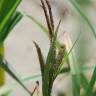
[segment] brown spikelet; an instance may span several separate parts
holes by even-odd
[[[48,28],[49,32],[50,40],[52,43],[53,33],[52,28],[49,16],[47,12],[47,9],[45,5],[43,0],[41,0],[42,6],[45,16]]]
[[[51,6],[48,0],[45,0],[48,7],[50,18],[51,25],[52,29],[53,32],[54,30],[54,23],[52,11]]]
[[[65,50],[65,48],[66,50],[65,45],[62,45],[60,48],[58,53],[56,57],[56,62],[53,66],[53,78],[55,79],[57,75],[57,72],[55,71],[57,71],[59,67],[62,62],[64,56]]]

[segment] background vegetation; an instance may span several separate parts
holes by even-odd
[[[40,3],[38,3],[39,8],[41,8],[43,16],[44,17],[45,15],[46,25],[46,27],[44,23],[33,16],[28,13],[21,11],[16,11],[17,8],[19,4],[23,2],[22,0],[0,0],[0,52],[0,87],[1,85],[0,91],[0,95],[3,96],[12,95],[9,93],[12,93],[13,89],[15,89],[17,85],[17,83],[13,83],[8,85],[6,85],[5,72],[6,72],[12,77],[14,81],[16,81],[22,86],[26,93],[29,93],[26,95],[35,96],[33,95],[40,96],[65,96],[68,94],[63,90],[64,91],[59,91],[55,94],[54,88],[55,82],[60,80],[61,77],[62,81],[66,78],[65,75],[70,77],[70,81],[72,85],[70,85],[71,89],[72,96],[94,96],[96,95],[95,84],[96,78],[95,73],[96,75],[96,69],[95,62],[92,62],[95,64],[90,64],[90,59],[91,61],[93,57],[93,53],[88,58],[88,54],[90,55],[89,48],[91,48],[92,43],[91,45],[90,39],[95,41],[96,37],[95,21],[91,19],[89,14],[88,13],[90,9],[94,5],[93,1],[87,0],[73,0],[65,1],[65,5],[67,5],[67,6],[62,6],[61,8],[56,5],[60,1],[56,1],[40,0]],[[44,50],[41,50],[40,46],[37,41],[33,40],[33,43],[36,48],[37,53],[40,66],[40,70],[41,69],[39,73],[34,73],[36,74],[31,76],[27,76],[27,75],[22,78],[20,78],[20,73],[18,74],[13,67],[5,57],[6,55],[4,45],[5,41],[9,34],[13,29],[16,25],[23,17],[25,17],[29,19],[31,23],[33,23],[44,33],[39,33],[41,34],[45,34],[49,41],[49,45],[47,49],[46,56],[45,55]],[[69,34],[67,33],[69,32],[64,32],[60,33],[61,29],[64,29],[64,23],[67,21],[65,20],[70,18],[74,18],[75,21],[76,19],[76,24],[74,22],[73,25],[77,25],[75,28],[76,32]],[[31,79],[35,84],[31,91],[31,89],[25,86],[25,81],[29,82]],[[53,8],[53,4],[55,8],[57,7],[59,15],[57,19],[55,18]],[[56,85],[58,86],[61,83],[64,87],[66,83],[58,82],[60,83]],[[59,37],[59,34],[63,34],[64,36]],[[24,44],[25,42],[27,40],[24,40]],[[92,50],[94,54],[96,53]],[[64,7],[63,11],[62,9]],[[93,10],[92,8],[91,11]]]

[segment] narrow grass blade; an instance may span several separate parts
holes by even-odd
[[[77,1],[76,1],[79,5],[84,6],[89,5],[91,2],[91,0],[79,0]]]
[[[16,12],[9,22],[9,23],[4,30],[2,34],[2,38],[1,36],[2,40],[3,41],[4,41],[8,35],[18,22],[22,19],[23,15],[19,12]]]
[[[1,6],[2,6],[0,10],[1,10],[0,13],[1,14],[0,17],[0,34],[2,34],[2,32],[5,27],[5,25],[7,25],[15,11],[18,5],[20,4],[21,0],[5,0],[7,1],[3,0],[3,2]]]
[[[86,93],[88,86],[88,81],[84,74],[82,72],[80,75],[80,83],[83,88],[85,92]]]
[[[80,75],[75,74],[77,75],[72,74],[72,90],[73,96],[80,96]]]
[[[19,78],[20,77],[17,77],[15,73],[12,72],[8,66],[9,65],[7,61],[5,59],[4,63],[0,58],[0,65],[9,75],[21,85],[30,95],[31,93],[22,82]],[[2,56],[1,58],[3,59]]]
[[[80,37],[80,33],[78,35],[74,43],[73,43],[73,45],[72,44],[70,46],[68,45],[67,46],[71,47],[69,49],[66,49],[66,53],[64,54],[64,58],[57,71],[57,74],[59,74],[62,68],[63,64],[68,61],[69,62],[70,58],[71,58],[72,62],[70,61],[72,63],[74,59],[72,59],[73,58],[73,55],[72,55],[73,52],[72,52]],[[70,69],[72,74],[77,73],[77,71],[79,71],[79,70],[77,70],[77,63],[76,66],[75,65],[73,65],[74,63],[70,65]],[[71,43],[71,41],[69,40],[69,37],[67,38],[68,40],[66,43]],[[74,67],[76,67],[76,69]],[[71,54],[71,57],[70,54]],[[70,56],[70,58],[69,57]],[[66,45],[66,44],[65,44]],[[74,57],[75,58],[75,57]],[[76,70],[77,70],[77,71]]]
[[[93,90],[96,80],[96,67],[95,67],[92,77],[88,86],[88,87],[87,91],[86,96],[93,96]]]
[[[94,66],[81,66],[82,73],[83,72],[88,72],[89,70],[93,70],[94,68]],[[62,73],[65,72],[63,73],[70,72],[70,67],[65,67],[61,69],[60,72],[61,73]],[[82,77],[84,76],[85,78],[84,73]]]
[[[22,19],[23,15],[19,12],[18,11],[12,16],[9,27],[9,31],[11,31],[20,20]]]
[[[60,74],[62,74],[70,72],[70,67],[66,67],[60,70]]]
[[[1,96],[6,93],[11,92],[13,91],[11,90],[14,90],[17,85],[17,83],[14,83],[10,85],[6,85],[1,88],[0,89],[0,96]],[[25,82],[29,82],[30,81],[34,82],[41,79],[41,75],[42,74],[38,73],[31,76],[28,76],[21,78],[21,81],[25,83]],[[9,66],[10,66],[10,65],[9,64]]]
[[[43,76],[45,63],[43,55],[40,48],[36,42],[32,42],[34,43],[37,50],[38,55],[40,64],[40,66],[42,74]]]
[[[38,21],[35,17],[28,15],[25,14],[25,16],[26,16],[31,20],[39,27],[40,27],[40,28],[44,33],[45,31],[45,35],[46,33],[48,37],[48,30],[42,23]]]
[[[77,2],[76,4],[76,0],[69,0],[72,5],[73,5],[80,15],[88,25],[92,31],[93,34],[96,40],[96,33],[95,26],[94,28],[91,22],[88,17],[87,17],[83,11],[84,10],[81,10],[80,6],[79,6]]]
[[[58,71],[57,70],[58,74],[60,72],[60,68],[63,68],[61,67],[67,59],[68,63],[69,62],[70,69],[72,76],[72,84],[73,96],[80,96],[80,71],[79,66],[77,62],[77,60],[75,56],[74,49],[73,49],[79,39],[80,35],[80,33],[79,33],[73,45],[72,44],[72,43],[69,37],[65,38],[67,39],[65,46],[66,44],[66,48],[67,54],[65,54],[64,59],[64,61],[60,64],[59,68],[60,67]]]

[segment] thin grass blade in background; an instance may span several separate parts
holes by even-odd
[[[76,0],[70,0],[71,5],[72,4],[79,14],[84,20],[84,22],[85,20],[87,24],[90,28],[96,40],[96,30],[94,26],[87,16],[85,15],[83,11],[80,7],[78,3],[76,3]],[[93,96],[92,93],[93,95],[92,90],[93,92],[93,87],[95,83],[96,79],[95,80],[96,75],[95,77],[96,71],[95,69],[94,72],[89,85],[86,96]],[[85,88],[84,86],[85,92],[86,94],[86,86],[87,88],[86,84],[84,84]],[[85,83],[87,82],[86,80]],[[84,78],[83,79],[84,81]],[[87,85],[88,85],[88,84],[87,83]]]
[[[93,94],[93,90],[95,85],[96,79],[96,65],[93,73],[93,74],[89,83],[87,91],[86,96],[95,96]]]
[[[19,78],[19,76],[18,78],[12,70],[11,72],[11,69],[7,66],[9,65],[7,61],[5,60],[6,61],[2,61],[3,59],[4,58],[0,57],[0,67],[2,67],[9,75],[21,85],[30,95],[31,93],[27,88],[22,82]]]
[[[83,87],[85,92],[87,91],[88,85],[88,81],[84,74],[82,72],[80,75],[80,83],[82,87]]]
[[[29,15],[24,15],[26,16],[30,19],[39,27],[40,27],[41,30],[48,35],[48,29],[40,22],[34,17]]]
[[[0,96],[4,95],[6,93],[12,92],[15,88],[17,85],[17,83],[14,83],[10,85],[6,85],[1,88],[0,89]],[[36,74],[35,74],[31,76],[26,76],[22,78],[21,77],[21,81],[25,83],[26,82],[32,81],[33,82],[37,81],[41,79],[41,75],[42,74],[38,73]],[[10,66],[10,65],[9,64],[9,66]]]
[[[76,0],[69,0],[71,4],[72,4],[79,14],[84,20],[91,30],[96,40],[96,30],[94,26],[87,16],[84,14],[83,9],[82,11],[78,3],[76,3]]]
[[[74,44],[72,45],[72,43],[69,36],[66,37],[66,40],[65,40],[66,42],[65,42],[65,45],[66,45],[66,50],[67,50],[67,52],[70,52],[68,56],[69,66],[70,66],[71,75],[72,75],[72,93],[73,93],[73,96],[80,96],[80,69],[79,69],[79,66],[77,62],[77,60],[75,56],[75,51],[74,51],[75,49],[73,49],[74,48],[74,46],[77,42],[79,40],[79,37],[80,37],[80,33],[78,34],[77,38]],[[72,48],[72,51],[71,48]],[[73,48],[72,47],[73,47]],[[70,50],[71,50],[71,51]]]

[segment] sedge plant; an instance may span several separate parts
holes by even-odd
[[[36,24],[45,32],[46,32],[48,36],[49,33],[50,43],[50,47],[46,62],[43,60],[42,51],[41,53],[40,48],[35,41],[35,46],[36,46],[39,57],[41,67],[42,79],[42,95],[45,96],[51,96],[51,94],[53,83],[56,78],[56,77],[54,79],[54,73],[55,75],[56,76],[58,76],[55,74],[59,72],[56,70],[57,69],[61,67],[62,68],[60,65],[63,65],[66,60],[70,61],[69,62],[69,68],[65,68],[59,71],[60,72],[63,73],[70,72],[72,76],[72,90],[73,96],[82,96],[81,89],[83,88],[84,89],[84,93],[83,96],[95,96],[93,91],[96,79],[94,78],[96,77],[95,74],[96,70],[93,66],[94,71],[91,79],[89,83],[88,81],[82,70],[83,66],[79,65],[79,63],[76,57],[77,56],[73,54],[75,53],[73,50],[72,46],[74,47],[74,44],[76,44],[77,40],[76,41],[73,45],[72,44],[69,38],[68,42],[65,45],[65,47],[63,46],[63,51],[61,52],[63,55],[63,57],[61,54],[56,55],[56,50],[58,47],[59,44],[59,52],[62,47],[60,43],[58,43],[57,37],[57,33],[54,33],[59,31],[54,30],[54,22],[51,10],[50,2],[49,4],[48,0],[41,0],[42,7],[45,15],[48,28],[48,30],[46,29],[47,28],[32,16],[27,15],[27,17],[28,17]],[[73,6],[79,14],[89,27],[90,28],[92,32],[94,37],[96,38],[96,31],[90,20],[85,14],[82,10],[77,2],[82,2],[79,4],[83,3],[83,1],[77,0],[79,1],[73,0],[69,0],[70,4],[74,5]],[[61,56],[61,58],[59,57],[60,60],[58,65],[58,60],[55,58],[59,56],[57,55]],[[66,47],[66,45],[70,45],[69,46],[67,50]],[[47,9],[48,8],[49,15],[48,16]],[[55,72],[54,71],[54,66],[56,67]],[[65,49],[67,52],[67,55],[64,55],[66,53]],[[90,1],[88,0],[88,3],[89,5]],[[45,6],[46,4],[47,6],[47,7]],[[69,51],[70,54],[68,54]],[[65,59],[64,61],[62,60]],[[87,0],[86,1],[85,4],[87,1]],[[66,58],[67,56],[67,60]],[[82,88],[80,87],[82,86]],[[59,27],[59,24],[58,25]],[[58,30],[58,27],[57,28]]]
[[[71,47],[70,50],[69,50],[68,49],[66,53],[66,46],[67,45],[63,45],[58,42],[57,37],[58,32],[61,21],[61,19],[59,22],[55,30],[54,27],[54,20],[51,9],[51,6],[48,0],[41,0],[42,7],[45,15],[47,25],[48,29],[49,30],[45,30],[45,27],[41,27],[43,26],[36,20],[33,17],[26,15],[30,18],[38,25],[46,31],[49,36],[50,44],[50,46],[46,61],[45,62],[40,48],[36,42],[34,42],[34,43],[36,47],[40,63],[41,70],[42,76],[42,95],[45,96],[52,96],[52,90],[53,84],[56,78],[60,73],[62,68],[62,66],[66,61],[69,57],[69,55],[71,52],[73,48],[77,41],[77,39],[73,46],[71,50]],[[80,68],[76,67],[77,66],[75,62],[75,65],[71,65],[74,63],[70,63],[71,70],[73,75],[73,78],[77,79],[78,77],[78,75],[76,76],[74,73],[78,74],[78,69]],[[69,51],[69,53],[68,55],[67,53],[68,51]],[[71,62],[73,62],[72,59]],[[45,6],[47,5],[47,7]],[[58,53],[57,51],[58,49]],[[64,68],[63,70],[65,70]],[[45,4],[46,2],[46,5]],[[77,81],[78,83],[78,80]],[[79,86],[78,87],[79,89]]]
[[[41,74],[34,75],[37,77],[31,76],[32,77],[27,77],[24,79],[18,79],[18,78],[10,68],[8,63],[4,58],[4,41],[10,32],[22,17],[23,16],[19,13],[21,12],[17,12],[16,9],[21,0],[8,0],[4,1],[5,0],[0,0],[0,14],[3,14],[1,15],[0,16],[0,56],[0,63],[2,70],[1,68],[0,79],[0,85],[3,85],[4,83],[4,70],[12,76],[24,89],[28,92],[30,96],[34,96],[34,94],[37,89],[37,87],[36,86],[32,93],[24,86],[23,82],[29,80],[33,80],[33,79],[38,77],[42,77],[42,96],[52,96],[52,90],[53,84],[57,76],[60,74],[70,73],[72,81],[72,91],[73,95],[71,96],[94,96],[96,95],[96,91],[93,91],[95,84],[96,78],[95,73],[96,75],[96,67],[93,67],[94,71],[91,79],[89,82],[83,72],[84,70],[88,70],[91,69],[87,67],[85,68],[79,64],[79,63],[76,57],[74,47],[76,44],[80,36],[80,33],[78,36],[76,40],[72,45],[72,43],[69,36],[66,40],[68,41],[64,44],[66,45],[60,43],[57,38],[58,33],[59,29],[62,19],[60,19],[58,24],[56,28],[54,24],[54,19],[51,8],[50,2],[47,0],[41,0],[41,6],[44,12],[45,18],[46,18],[47,28],[32,16],[26,15],[29,18],[42,29],[42,31],[46,33],[49,38],[50,42],[50,46],[46,60],[44,60],[43,54],[39,46],[35,41],[33,42],[35,45],[37,50],[39,62],[40,62]],[[96,40],[96,31],[94,28],[94,27],[89,19],[84,13],[77,2],[75,1],[77,0],[69,0],[70,4],[74,5],[73,6],[86,23],[90,28],[92,31],[93,35],[95,38]],[[63,66],[66,61],[68,63],[68,67],[63,67]],[[83,88],[85,93],[81,94],[80,90]],[[57,96],[64,96],[64,94],[60,94]],[[10,4],[8,5],[6,4],[10,1]],[[7,87],[7,92],[10,91]],[[38,81],[36,85],[39,85]],[[6,6],[8,10],[4,10],[6,9]],[[37,81],[39,80],[37,78],[36,81]],[[78,1],[79,3],[79,0]],[[86,1],[87,3],[87,0]]]

